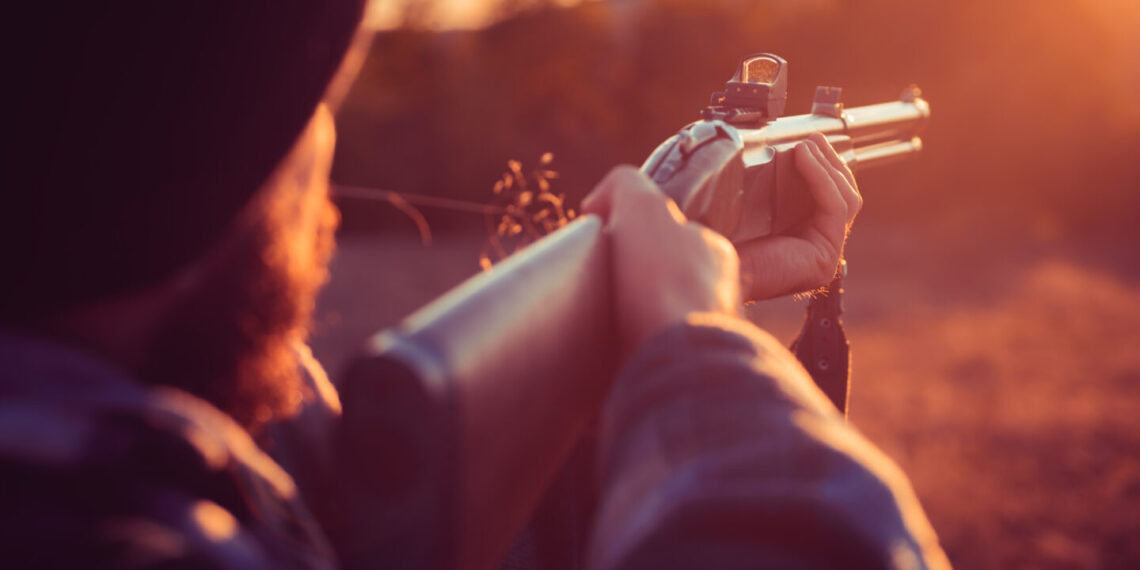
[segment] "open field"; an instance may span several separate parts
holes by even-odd
[[[851,421],[907,470],[956,567],[969,569],[1140,568],[1140,259],[1134,247],[1140,238],[1140,108],[1134,101],[1140,82],[1140,3],[1130,0],[905,2],[635,0],[582,3],[573,8],[526,11],[480,31],[438,33],[413,27],[378,36],[354,89],[339,115],[340,146],[332,177],[340,183],[459,198],[482,205],[507,158],[529,163],[548,150],[556,156],[557,188],[574,205],[615,162],[640,163],[655,145],[692,118],[743,54],[769,50],[791,62],[788,113],[806,112],[815,85],[840,85],[850,106],[890,100],[908,83],[921,84],[933,110],[920,161],[859,175],[868,200],[848,250],[847,332],[854,350]],[[386,204],[348,203],[343,209],[348,232],[406,231],[408,238],[351,238],[337,259],[332,283],[323,300],[315,348],[332,369],[365,335],[395,321],[474,272],[483,235],[443,237],[430,248],[417,244],[410,221]],[[798,331],[804,305],[783,299],[751,306],[748,316],[786,341]],[[461,223],[437,212],[432,227],[454,231]]]
[[[1051,253],[1032,247],[923,252],[921,243],[889,230],[860,230],[851,241],[846,320],[853,349],[852,421],[908,472],[953,562],[960,568],[1140,568],[1140,302],[1140,287],[1134,277],[1083,260],[1081,255]],[[474,272],[482,236],[445,236],[427,248],[411,238],[349,238],[334,261],[334,277],[320,304],[314,347],[332,372],[365,335],[393,322]],[[752,306],[748,314],[781,338],[790,339],[798,328],[803,304],[784,299]]]

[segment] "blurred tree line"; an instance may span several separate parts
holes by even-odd
[[[766,50],[790,60],[789,115],[808,112],[815,85],[841,86],[848,107],[893,100],[907,84],[918,83],[931,103],[934,116],[924,136],[926,149],[919,160],[860,176],[867,203],[862,223],[891,224],[979,241],[1022,235],[1045,243],[1140,234],[1140,108],[1134,101],[1140,86],[1140,5],[1126,0],[960,0],[953,2],[915,2],[899,0],[614,0],[561,8],[542,0],[519,0],[507,8],[519,14],[479,31],[433,32],[414,25],[377,35],[360,76],[338,118],[339,148],[333,176],[337,182],[486,202],[509,158],[533,165],[544,152],[552,152],[561,177],[555,189],[575,203],[616,163],[641,163],[656,145],[695,117],[712,91],[720,89],[743,55]],[[414,231],[410,222],[382,204],[344,203],[346,230]],[[424,210],[436,231],[483,223],[477,215]]]

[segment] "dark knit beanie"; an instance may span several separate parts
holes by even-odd
[[[364,0],[158,0],[88,1],[14,0],[20,7],[7,13],[9,35],[4,55],[6,114],[3,136],[2,198],[0,319],[9,323],[45,315],[154,284],[204,254],[287,153],[313,113],[343,57],[361,19]]]

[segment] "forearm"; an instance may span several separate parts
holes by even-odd
[[[813,384],[791,354],[769,336],[743,322],[724,317],[698,316],[696,321],[660,333],[636,354],[618,379],[605,412],[603,434],[603,498],[591,548],[591,564],[594,569],[695,566],[690,556],[699,556],[700,566],[726,568],[739,566],[808,567],[893,567],[898,556],[910,556],[930,568],[946,565],[929,526],[901,472],[850,427]]]
[[[522,377],[478,385],[437,381],[422,377],[400,359],[385,355],[362,355],[345,371],[339,395],[312,360],[306,368],[313,397],[296,418],[272,427],[274,456],[295,476],[307,502],[334,545],[344,568],[376,567],[467,568],[495,566],[525,524],[569,452],[598,413],[612,374],[582,374],[577,382],[551,382],[551,376]],[[584,373],[606,360],[595,354],[582,354],[593,360],[578,367]]]

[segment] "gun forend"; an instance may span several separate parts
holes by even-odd
[[[824,105],[819,104],[819,93],[812,114],[783,117],[757,128],[738,127],[745,148],[744,155],[745,167],[767,162],[768,147],[778,151],[785,150],[816,132],[823,133],[854,171],[888,163],[895,159],[904,158],[921,150],[922,142],[918,136],[930,117],[930,107],[914,86],[905,89],[898,101],[851,108],[844,110],[840,104]]]
[[[740,217],[735,220],[729,237],[735,244],[761,237],[787,232],[809,217],[814,210],[814,202],[804,180],[798,174],[791,151],[795,144],[816,132],[822,133],[854,172],[888,164],[913,156],[923,148],[919,135],[930,116],[930,107],[914,86],[905,89],[898,101],[844,109],[838,101],[838,88],[822,88],[818,90],[812,114],[779,118],[759,128],[740,128],[739,133],[743,144],[742,159],[746,176],[739,203]]]

